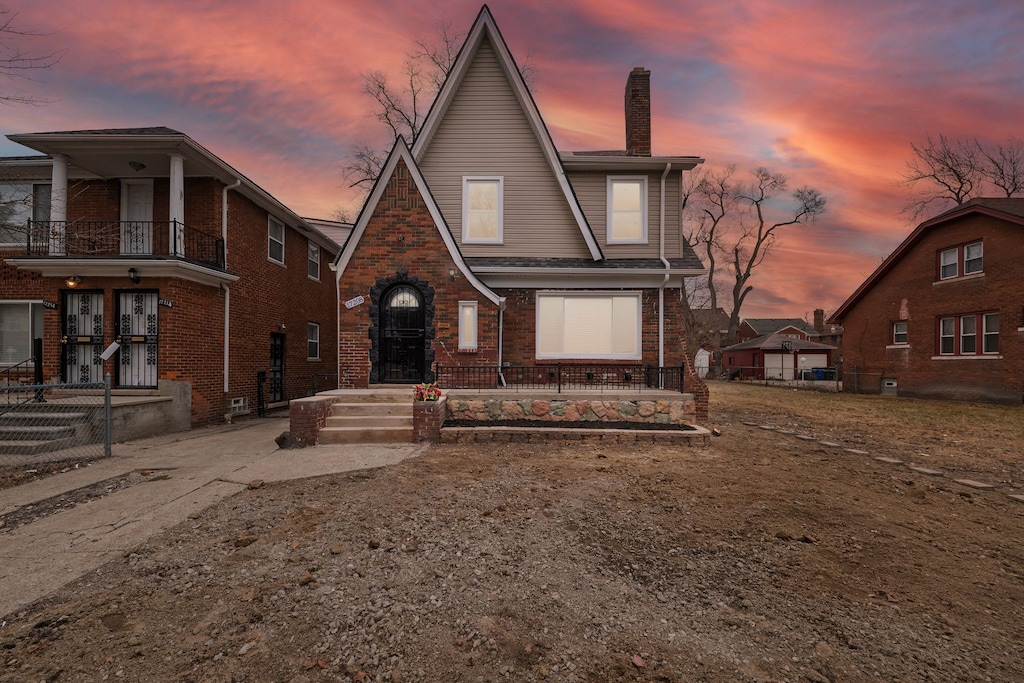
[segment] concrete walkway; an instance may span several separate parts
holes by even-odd
[[[163,530],[245,488],[253,480],[273,482],[390,465],[421,453],[426,446],[407,444],[345,446],[327,446],[281,451],[273,439],[289,428],[287,418],[267,418],[114,445],[112,456],[89,466],[0,491],[0,515],[87,486],[137,470],[167,470],[159,480],[140,483],[13,530],[0,530],[0,615],[9,614],[110,561]]]

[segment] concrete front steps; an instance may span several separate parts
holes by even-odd
[[[413,441],[412,389],[397,390],[376,392],[357,395],[344,395],[341,400],[333,404],[326,426],[319,433],[319,444],[408,443]]]
[[[47,453],[64,449],[76,444],[81,439],[88,436],[88,421],[89,417],[86,413],[72,412],[43,412],[25,408],[12,410],[0,415],[0,456],[11,455],[29,456]]]

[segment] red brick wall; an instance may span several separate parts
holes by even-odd
[[[1024,333],[1017,331],[1022,325],[1022,283],[1024,279],[1024,227],[982,215],[974,214],[932,228],[844,317],[844,389],[878,393],[882,378],[896,380],[899,395],[1021,403],[1024,392]],[[937,354],[938,318],[984,312],[999,312],[999,344],[1001,359],[933,359]],[[980,239],[984,242],[984,276],[937,282],[937,258],[940,250]],[[910,348],[890,348],[892,322],[907,321]]]
[[[434,339],[430,341],[437,363],[444,365],[477,366],[494,366],[497,362],[497,337],[498,309],[467,281],[461,271],[453,281],[448,272],[455,264],[405,165],[399,161],[341,278],[339,292],[341,387],[366,388],[370,382],[371,320],[371,289],[379,279],[395,277],[400,271],[423,281],[434,291]],[[464,352],[458,350],[458,301],[476,301],[478,305],[478,351]],[[366,303],[347,310],[343,303],[358,296],[364,296]]]

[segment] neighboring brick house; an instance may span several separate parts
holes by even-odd
[[[778,334],[796,339],[807,340],[816,335],[816,329],[801,318],[777,318],[765,319],[743,318],[738,326],[734,343],[740,343],[767,335]]]
[[[398,140],[338,259],[340,352],[339,371],[341,387],[434,380],[437,366],[485,368],[591,363],[681,367],[684,357],[679,301],[684,278],[706,273],[682,237],[680,207],[681,174],[704,160],[693,156],[651,156],[650,72],[634,68],[626,84],[626,151],[559,153],[488,9],[482,8],[412,148]]]
[[[826,379],[824,370],[831,368],[834,347],[805,339],[790,333],[775,333],[754,338],[722,349],[722,361],[724,370],[733,378],[787,380],[810,379]],[[834,372],[829,372],[829,378],[834,380]]]
[[[1024,233],[1024,198],[981,198],[970,201],[920,224],[829,319],[845,328],[844,390],[1020,404],[1024,398]]]
[[[165,127],[19,134],[7,137],[46,156],[0,159],[0,189],[4,209],[0,238],[0,366],[30,358],[32,338],[43,338],[44,378],[71,382],[100,381],[108,372],[117,393],[145,395],[157,391],[165,381],[187,382],[190,386],[192,426],[222,421],[227,413],[256,412],[260,377],[265,404],[309,394],[316,382],[319,389],[336,386],[336,290],[329,269],[339,246],[189,136]],[[121,347],[105,362],[99,354],[115,340]]]

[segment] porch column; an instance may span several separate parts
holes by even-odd
[[[170,154],[169,189],[169,218],[170,242],[173,254],[180,257],[185,255],[184,224],[184,197],[183,156],[176,154]]]
[[[59,154],[53,154],[51,185],[50,221],[48,241],[50,255],[65,255],[65,237],[67,214],[67,158]]]

